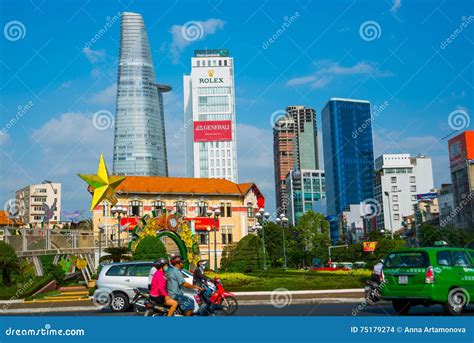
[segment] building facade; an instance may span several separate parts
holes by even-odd
[[[61,221],[61,183],[51,183],[47,183],[28,185],[15,192],[15,203],[17,208],[13,214],[16,217],[24,224],[31,224],[35,226],[44,222],[48,223],[48,218],[45,218],[45,214],[49,213],[49,224],[55,224]]]
[[[292,170],[287,174],[286,183],[286,196],[288,200],[286,214],[288,217],[290,224],[297,225],[303,214],[316,208],[319,201],[325,198],[326,187],[325,184],[324,171],[320,170],[315,170],[303,169],[301,170]]]
[[[474,131],[466,131],[450,139],[448,143],[449,149],[450,168],[453,194],[454,217],[455,226],[461,228],[474,230]]]
[[[184,108],[184,118],[186,131],[185,140],[185,149],[186,154],[185,161],[186,176],[198,178],[223,178],[234,182],[238,181],[235,97],[234,74],[234,59],[230,57],[227,49],[218,50],[195,50],[195,56],[191,60],[191,74],[183,76]]]
[[[121,22],[121,36],[119,57],[116,108],[113,165],[113,175],[168,176],[167,150],[166,146],[163,97],[163,93],[170,91],[171,87],[157,84],[155,80],[155,75],[150,47],[143,19],[139,13],[123,12]]]
[[[291,199],[287,199],[286,183],[288,173],[293,170],[313,170],[318,171],[319,167],[318,144],[316,113],[314,109],[303,106],[287,106],[284,117],[280,118],[275,124],[273,130],[273,139],[275,182],[276,206],[278,214],[287,212],[288,203]]]
[[[344,210],[348,210],[350,204],[359,204],[374,197],[374,165],[371,108],[370,101],[338,98],[331,98],[322,111],[322,124],[325,174],[327,187],[326,191],[328,215],[340,216]],[[334,242],[338,240],[338,227],[334,224],[331,228],[331,236]]]
[[[380,206],[380,210],[377,216],[377,229],[394,232],[403,227],[403,217],[408,216],[414,213],[414,206],[418,200],[417,195],[420,194],[430,193],[434,187],[433,178],[432,163],[431,158],[423,156],[411,156],[408,154],[384,154],[375,159],[375,199]]]
[[[259,208],[264,208],[264,198],[255,184],[251,183],[237,184],[224,179],[194,178],[173,178],[128,176],[116,189],[117,205],[127,209],[127,214],[121,220],[121,225],[132,223],[131,229],[144,215],[153,216],[153,212],[158,213],[175,213],[180,217],[191,222],[195,231],[199,236],[201,258],[207,260],[210,256],[211,267],[214,267],[214,223],[212,218],[207,217],[207,210],[215,206],[220,207],[221,215],[218,220],[217,231],[217,255],[219,262],[224,246],[236,242],[253,230],[256,223],[255,214]],[[105,203],[93,208],[93,224],[94,230],[98,230],[99,224],[103,224],[106,238],[117,238],[117,219],[111,214],[110,207]],[[168,249],[171,242],[164,242]],[[128,234],[122,233],[122,238]]]

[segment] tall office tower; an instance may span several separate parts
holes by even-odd
[[[275,189],[277,210],[278,214],[287,212],[288,202],[286,188],[286,181],[288,173],[293,170],[317,170],[319,166],[318,155],[316,112],[314,109],[301,106],[290,106],[286,108],[286,114],[276,122],[273,131],[274,166],[275,172]]]
[[[122,14],[121,29],[121,39],[119,56],[114,146],[113,167],[113,173],[117,175],[162,176],[168,176],[167,153],[166,146],[163,101],[163,93],[170,91],[171,87],[164,85],[160,85],[155,82],[155,75],[149,43],[144,23],[140,14],[125,12]]]
[[[465,131],[450,139],[448,143],[449,147],[450,170],[453,190],[454,209],[451,215],[454,217],[454,226],[461,228],[474,230],[474,131],[469,131]]]
[[[335,98],[331,98],[322,111],[322,126],[326,184],[326,196],[328,215],[338,216],[348,209],[350,204],[359,204],[365,200],[374,198],[374,165],[371,108],[370,102],[361,100]],[[337,221],[331,230],[333,241],[338,239]]]
[[[431,192],[434,187],[432,165],[431,158],[423,156],[411,156],[408,154],[384,154],[375,159],[375,198],[381,206],[380,211],[377,216],[377,229],[394,232],[403,227],[403,216],[414,215],[414,205],[418,202],[417,194],[423,194]]]
[[[187,177],[206,178],[224,178],[235,183],[238,179],[236,130],[235,92],[234,81],[234,63],[233,58],[229,56],[227,48],[216,50],[196,50],[195,55],[191,60],[191,74],[183,76],[185,128],[192,127],[192,132],[186,134],[186,149],[185,168]]]

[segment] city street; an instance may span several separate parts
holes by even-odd
[[[361,303],[327,303],[305,304],[298,304],[277,308],[271,305],[241,305],[238,310],[235,316],[351,316],[355,315],[360,316],[391,316],[395,315],[390,302],[382,302],[374,306],[368,306],[358,311],[357,308]],[[56,312],[36,313],[31,313],[31,315],[40,316],[40,315],[47,316],[139,316],[143,315],[132,312],[118,313],[114,313],[107,309],[102,310],[91,307],[91,310],[71,311],[66,312],[62,309]],[[438,305],[429,307],[418,306],[411,309],[409,316],[439,316],[444,314],[442,307]],[[474,306],[470,306],[463,315],[470,316],[474,316]],[[22,315],[20,316],[30,315],[27,313],[15,313],[14,315]]]

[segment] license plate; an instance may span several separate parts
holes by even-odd
[[[408,284],[408,276],[399,276],[399,284]]]

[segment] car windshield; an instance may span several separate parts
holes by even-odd
[[[396,252],[394,253],[390,253],[387,258],[384,264],[384,268],[412,268],[429,267],[429,260],[427,254],[424,252]]]

